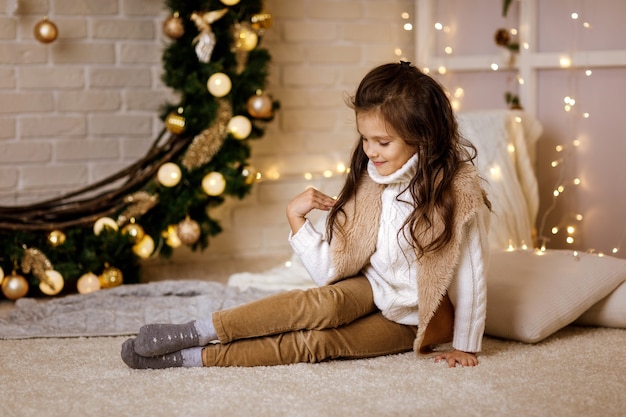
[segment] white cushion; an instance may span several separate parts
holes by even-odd
[[[487,317],[485,334],[530,343],[538,342],[573,322],[582,314],[617,288],[626,278],[626,260],[614,257],[562,250],[548,250],[539,254],[534,251],[492,251],[487,279]]]
[[[574,323],[578,325],[599,326],[603,327],[626,328],[626,282],[624,282],[607,296],[595,304],[578,318]]]

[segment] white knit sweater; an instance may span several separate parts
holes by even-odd
[[[412,209],[412,196],[405,189],[416,170],[417,155],[414,155],[405,165],[391,175],[381,176],[372,164],[368,164],[368,175],[377,183],[386,185],[382,195],[382,208],[376,250],[362,271],[371,284],[375,303],[386,318],[401,324],[417,325],[419,304],[417,288],[418,264],[414,250],[399,231]],[[451,300],[455,306],[455,332],[453,346],[459,350],[475,352],[480,350],[485,318],[479,312],[485,310],[485,305],[476,305],[476,300],[486,298],[477,296],[485,291],[484,274],[486,270],[488,247],[486,216],[477,216],[467,225],[456,276],[449,290]],[[325,285],[336,273],[331,261],[329,244],[308,220],[304,226],[289,238],[292,248],[302,261],[314,282],[319,286]]]

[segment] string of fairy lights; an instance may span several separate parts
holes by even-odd
[[[585,214],[575,210],[567,210],[552,224],[548,224],[550,214],[560,205],[566,203],[571,206],[573,201],[564,197],[573,195],[575,190],[584,184],[583,179],[572,170],[568,162],[572,160],[583,142],[591,139],[580,133],[580,122],[590,118],[590,111],[579,110],[582,106],[576,100],[576,85],[570,85],[571,93],[563,98],[563,111],[567,113],[570,119],[570,131],[566,136],[573,139],[556,145],[554,149],[555,155],[550,164],[551,169],[556,170],[557,179],[552,191],[552,197],[550,203],[540,216],[536,246],[539,252],[544,252],[548,243],[558,235],[562,235],[565,243],[574,246],[580,237],[581,224],[585,218]],[[495,42],[505,50],[503,58],[505,65],[493,61],[489,67],[492,71],[510,70],[515,68],[516,54],[520,48],[528,50],[531,46],[527,42],[517,43],[518,30],[513,27],[505,29],[498,29],[494,37]],[[443,57],[452,55],[454,49],[448,44],[454,30],[451,26],[441,22],[436,22],[433,27],[436,36],[440,36],[443,41]],[[584,14],[580,11],[572,11],[569,16],[573,21],[578,22],[583,31],[590,31],[593,26],[590,21],[584,19]],[[562,55],[558,65],[563,69],[571,68],[570,77],[573,79],[579,75],[580,68],[573,68],[571,56]],[[455,111],[460,109],[464,91],[461,86],[451,89],[450,98]],[[506,99],[510,108],[521,108],[517,95],[507,92]],[[626,237],[626,226],[617,244],[610,249],[611,254],[618,254]],[[512,79],[520,86],[525,85],[525,81],[518,71]],[[445,75],[448,70],[444,64],[435,68],[438,75]],[[594,72],[591,68],[582,68],[585,78],[591,77]],[[523,241],[519,249],[527,249],[527,244]],[[511,243],[508,250],[516,250],[515,245]],[[592,247],[587,252],[596,252]],[[597,252],[602,257],[603,252]]]

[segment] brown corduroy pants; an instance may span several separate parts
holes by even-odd
[[[371,286],[365,276],[357,276],[327,286],[303,290],[293,290],[272,295],[235,308],[220,311],[213,313],[213,320],[220,343],[207,345],[202,351],[203,366],[266,366],[308,362],[313,363],[334,359],[366,358],[408,351],[412,349],[417,327],[398,324],[385,318],[374,304]]]

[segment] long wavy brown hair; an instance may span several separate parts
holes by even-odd
[[[434,252],[443,247],[451,240],[455,205],[452,184],[456,174],[462,164],[473,162],[477,154],[476,147],[460,135],[456,119],[445,91],[438,82],[407,62],[385,64],[372,69],[362,80],[354,96],[347,98],[347,103],[358,115],[377,111],[392,129],[410,146],[416,150],[418,163],[417,171],[407,187],[413,199],[414,209],[403,225],[401,232],[411,231],[407,239],[416,251],[418,258],[429,252]],[[368,161],[359,138],[351,157],[349,174],[335,204],[329,213],[327,223],[327,237],[332,241],[333,231],[344,233],[338,215],[346,216],[343,208],[347,201],[354,197],[360,180],[366,174]],[[444,228],[437,236],[425,238],[437,218],[441,218]]]

